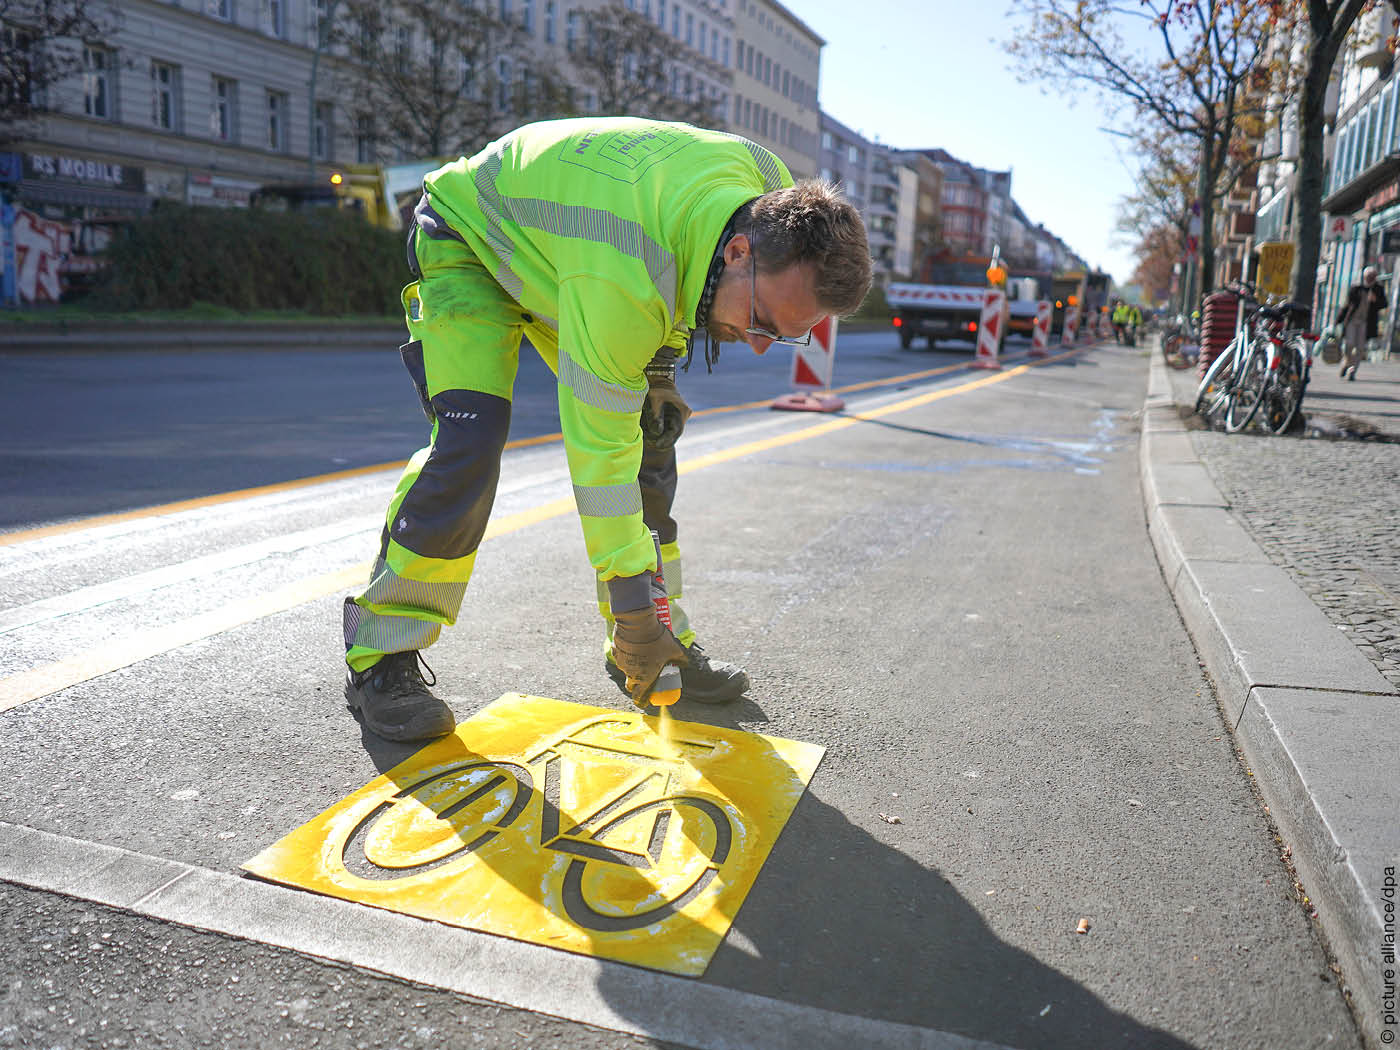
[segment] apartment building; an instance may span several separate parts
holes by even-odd
[[[115,33],[83,47],[84,72],[46,89],[37,115],[22,137],[0,149],[0,189],[21,206],[53,220],[71,220],[142,212],[159,200],[245,207],[256,188],[269,183],[320,182],[340,165],[413,159],[393,147],[351,103],[358,70],[346,46],[316,54],[329,0],[124,0]],[[626,0],[627,6],[651,19],[667,38],[671,92],[678,97],[707,103],[716,125],[723,125],[729,115],[735,57],[733,0]],[[524,33],[529,62],[498,56],[490,68],[501,107],[510,107],[513,87],[545,68],[569,74],[570,45],[579,46],[583,16],[609,0],[465,0],[510,21]],[[431,46],[410,22],[389,20],[386,31],[404,52]],[[578,112],[596,112],[597,98],[580,91],[573,100]],[[531,112],[505,116],[503,127],[547,114]],[[311,90],[313,64],[316,68],[315,102]]]
[[[784,160],[796,180],[813,177],[819,168],[820,111],[817,99],[821,49],[826,42],[781,4],[771,0],[720,0],[721,4],[737,3],[734,19],[735,42],[732,129],[773,151]]]

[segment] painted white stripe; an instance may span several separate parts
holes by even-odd
[[[261,561],[269,557],[288,554],[364,533],[377,533],[382,526],[379,517],[367,517],[336,522],[332,525],[305,530],[242,546],[83,588],[0,612],[0,635],[39,623],[95,608],[162,588]]]
[[[143,916],[233,936],[562,1019],[708,1050],[851,1050],[1005,1050],[1009,1048],[946,1032],[826,1011],[688,979],[460,929],[109,846],[0,822],[0,880],[118,908]]]

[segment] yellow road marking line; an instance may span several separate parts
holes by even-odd
[[[87,517],[68,522],[0,534],[0,546],[6,546],[86,529],[167,515],[320,484],[392,470],[401,472],[407,462],[402,460],[317,475],[311,477],[238,490],[127,511]],[[849,393],[874,387],[914,381],[968,368],[968,364],[959,363],[884,379],[867,381],[833,389],[834,394]],[[699,410],[691,414],[693,418],[766,406],[773,398],[760,400]],[[552,433],[508,442],[505,451],[562,441],[562,433]]]
[[[140,631],[76,655],[0,679],[0,712],[196,641],[353,587],[367,579],[369,564],[361,564],[300,580],[266,593],[232,601],[225,606],[170,625]],[[767,449],[788,445],[1007,380],[1036,367],[1082,353],[1086,348],[1077,348],[1067,352],[879,407],[688,460],[679,465],[678,473],[687,473]],[[567,497],[490,521],[482,542],[575,511],[575,500]]]

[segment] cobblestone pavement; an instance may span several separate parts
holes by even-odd
[[[1400,444],[1318,441],[1197,431],[1192,437],[1199,455],[1234,511],[1270,558],[1285,569],[1340,630],[1344,630],[1389,681],[1400,687]]]
[[[1339,629],[1345,632],[1390,682],[1400,687],[1400,443],[1317,440],[1256,434],[1229,435],[1216,431],[1194,431],[1191,436],[1198,454],[1236,515],[1271,559],[1284,568]],[[1377,413],[1363,417],[1392,434],[1400,427],[1400,406],[1393,391],[1400,393],[1400,360],[1364,368],[1385,385],[1371,385],[1372,397],[1345,405],[1346,410]],[[1317,397],[1304,406],[1321,414],[1344,407],[1340,399],[1363,386],[1340,384],[1330,369],[1313,371]],[[1184,402],[1182,379],[1173,379],[1177,404]],[[1194,383],[1194,372],[1176,374]]]

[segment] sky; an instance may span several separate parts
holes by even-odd
[[[1133,191],[1133,144],[1117,136],[1104,100],[1084,87],[1062,83],[1027,84],[1019,81],[1004,43],[1026,19],[1007,14],[1013,0],[782,0],[783,5],[828,43],[821,51],[820,107],[832,117],[870,139],[898,148],[942,148],[977,167],[1012,171],[1012,195],[1031,221],[1044,224],[1090,263],[1125,283],[1136,265],[1131,249],[1113,229],[1118,199]]]

